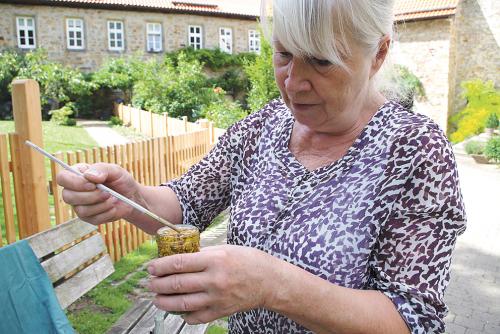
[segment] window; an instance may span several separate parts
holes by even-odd
[[[147,23],[147,51],[152,52],[158,52],[162,51],[162,27],[160,23]]]
[[[249,30],[249,51],[252,52],[260,53],[260,34],[258,31],[254,30]]]
[[[189,30],[188,45],[194,48],[195,49],[201,49],[202,47],[202,27],[200,26],[189,26]]]
[[[67,48],[70,49],[80,50],[84,49],[84,40],[83,23],[83,19],[66,19],[67,42]]]
[[[19,48],[36,48],[35,22],[34,17],[17,17],[16,20],[17,29],[18,45]]]
[[[123,21],[108,21],[108,44],[109,50],[116,51],[123,51],[124,49]]]
[[[232,29],[228,28],[220,28],[219,39],[219,47],[221,50],[230,54],[232,53]]]

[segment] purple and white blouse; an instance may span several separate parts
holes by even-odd
[[[466,219],[454,156],[449,142],[435,123],[425,116],[408,111],[395,102],[388,101],[379,109],[344,156],[332,164],[310,171],[298,162],[288,147],[294,121],[293,115],[281,100],[274,100],[258,112],[235,124],[225,133],[207,156],[179,179],[167,183],[175,192],[181,204],[184,222],[204,230],[223,209],[230,208],[230,223],[228,227],[228,243],[257,248],[306,270],[334,284],[350,288],[379,290],[391,299],[413,334],[444,333],[444,318],[448,310],[442,298],[448,282],[451,257],[457,236],[465,230]],[[231,315],[229,322],[230,333],[313,333],[286,317],[263,308]]]

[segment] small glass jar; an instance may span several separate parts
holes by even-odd
[[[181,231],[179,233],[168,227],[164,227],[158,230],[156,235],[156,239],[158,247],[158,257],[170,256],[171,255],[183,253],[192,253],[200,251],[200,232],[195,226],[184,224],[175,226]]]

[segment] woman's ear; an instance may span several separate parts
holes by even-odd
[[[372,62],[371,70],[370,75],[370,79],[376,74],[381,67],[384,62],[389,51],[391,42],[391,38],[387,35],[385,35],[381,40],[379,44],[379,47],[377,53],[373,59]]]

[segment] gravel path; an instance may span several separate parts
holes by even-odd
[[[97,143],[100,147],[104,147],[112,145],[118,145],[127,143],[129,140],[114,130],[109,126],[108,122],[104,121],[96,120],[78,120],[76,125],[83,127],[88,133]]]

